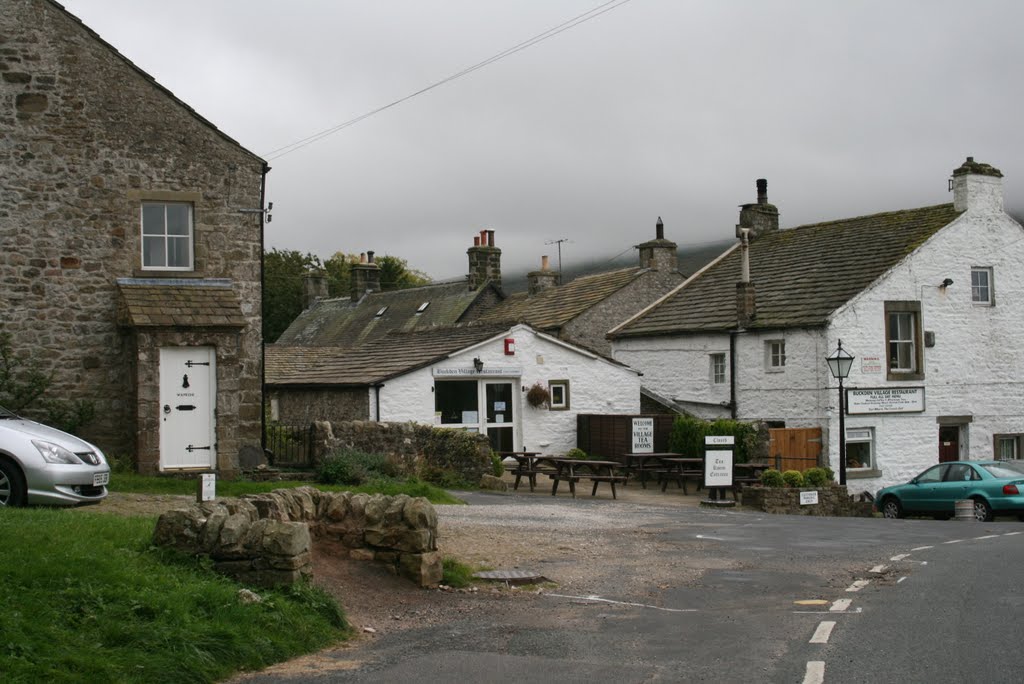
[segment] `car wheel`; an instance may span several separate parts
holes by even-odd
[[[989,504],[984,499],[974,499],[974,515],[976,519],[981,522],[988,522],[994,520],[994,514]]]
[[[902,507],[898,499],[894,497],[887,497],[882,504],[882,512],[884,517],[893,519],[900,518],[904,516]]]
[[[10,462],[0,459],[0,506],[20,506],[24,504],[24,483],[19,469]]]

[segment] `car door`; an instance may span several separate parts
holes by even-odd
[[[901,491],[903,508],[905,512],[933,512],[937,510],[937,486],[941,483],[949,464],[939,464],[928,469],[915,478]]]
[[[959,462],[949,463],[942,481],[934,485],[934,510],[943,513],[953,514],[955,510],[955,502],[967,497],[967,493],[976,476],[973,469],[970,465]]]

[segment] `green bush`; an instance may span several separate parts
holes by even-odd
[[[675,418],[669,440],[670,451],[688,456],[700,456],[705,452],[705,436],[733,436],[735,440],[735,458],[738,463],[749,462],[757,446],[757,427],[751,423],[727,419],[721,419],[710,422],[692,416],[682,415]]]
[[[812,467],[804,471],[803,476],[804,481],[808,486],[819,487],[825,486],[831,479],[826,469],[819,467]]]
[[[465,564],[452,557],[444,557],[442,561],[443,572],[442,583],[453,588],[462,588],[470,586],[473,581],[473,569]]]
[[[324,484],[361,485],[374,480],[387,480],[398,476],[398,469],[383,454],[375,454],[349,449],[341,449],[323,460],[317,470],[317,481]]]
[[[429,483],[445,489],[453,489],[470,490],[476,488],[476,484],[468,482],[464,476],[457,471],[451,468],[443,468],[435,465],[427,464],[420,467],[419,478]]]
[[[782,473],[776,469],[767,469],[760,474],[760,479],[763,486],[776,488],[781,487],[785,484]]]
[[[781,474],[786,487],[801,487],[804,483],[803,475],[799,471],[793,470],[788,470]]]
[[[822,469],[826,474],[827,480],[831,482],[835,481],[835,473],[831,468],[827,466],[823,466]]]
[[[492,476],[501,477],[505,471],[503,460],[500,455],[492,451],[490,456],[492,465]]]
[[[565,453],[565,458],[574,459],[587,459],[587,454],[581,449],[577,448],[573,448]]]

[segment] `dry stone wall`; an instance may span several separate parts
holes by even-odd
[[[203,503],[165,513],[159,517],[154,535],[154,544],[210,557],[215,570],[247,584],[262,586],[275,586],[293,583],[311,574],[311,545],[314,540],[333,540],[349,550],[349,558],[387,563],[397,573],[424,587],[436,586],[442,578],[442,562],[437,547],[437,513],[426,499],[401,495],[393,496],[324,492],[308,486],[234,499]]]
[[[846,486],[833,486],[817,490],[819,503],[800,505],[800,492],[814,491],[810,488],[778,488],[753,486],[741,489],[742,505],[773,514],[811,515],[820,516],[872,517],[871,503],[858,501],[850,497]]]

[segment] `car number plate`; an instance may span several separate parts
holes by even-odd
[[[105,472],[101,473],[95,473],[93,477],[93,486],[98,486],[107,485],[109,482],[109,472]]]

